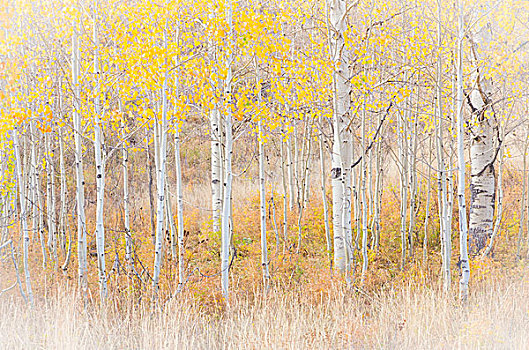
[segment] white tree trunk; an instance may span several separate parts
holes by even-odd
[[[166,170],[167,150],[167,101],[168,79],[169,75],[166,56],[164,67],[164,74],[163,87],[161,92],[162,102],[162,115],[161,126],[157,118],[154,128],[160,127],[159,138],[159,152],[156,152],[157,184],[157,206],[156,225],[155,248],[155,254],[153,280],[153,298],[156,299],[159,287],[159,280],[161,267],[163,242],[164,215]],[[164,54],[167,55],[167,22],[164,31]],[[155,149],[157,148],[155,144]]]
[[[31,143],[31,168],[32,172],[31,176],[32,180],[32,199],[33,217],[32,224],[34,232],[38,232],[43,260],[43,268],[46,267],[47,260],[46,245],[44,242],[44,237],[42,227],[42,222],[39,218],[43,215],[42,212],[40,190],[40,172],[37,164],[36,145],[36,138],[37,130],[33,121],[30,121]]]
[[[101,74],[99,64],[99,48],[97,10],[97,0],[94,0],[93,17],[94,22],[93,37],[95,47],[94,52],[94,72],[96,75],[96,87],[94,101],[94,115],[95,119],[94,128],[94,139],[96,174],[96,243],[99,274],[100,294],[101,300],[105,300],[107,296],[107,281],[105,263],[105,243],[104,220],[104,202],[105,180],[105,166],[102,151],[104,143],[100,116],[101,112],[100,107],[101,81]]]
[[[464,132],[463,128],[464,124],[463,115],[463,77],[462,54],[463,54],[462,45],[464,37],[463,22],[462,0],[458,0],[458,36],[456,44],[457,56],[456,101],[457,138],[458,170],[458,190],[459,212],[460,246],[460,266],[461,270],[460,289],[460,297],[463,302],[466,302],[468,298],[468,286],[470,274],[470,269],[468,257],[468,233],[467,214],[465,192],[465,182],[466,166],[464,154]]]
[[[57,239],[55,210],[56,206],[55,199],[55,183],[54,179],[55,175],[53,161],[51,156],[52,152],[50,148],[50,136],[47,132],[45,135],[46,169],[47,191],[47,202],[46,207],[48,227],[48,246],[52,252],[53,260],[55,268],[58,268]]]
[[[326,170],[325,162],[324,143],[323,136],[324,138],[323,129],[323,125],[321,115],[319,119],[320,123],[319,144],[320,167],[321,175],[321,186],[323,209],[325,229],[326,244],[330,267],[332,270],[332,258],[331,235],[329,219],[328,207],[326,189],[326,183],[325,168]]]
[[[182,173],[180,153],[180,132],[177,125],[175,128],[175,164],[176,170],[177,214],[177,218],[178,246],[178,260],[179,282],[180,286],[182,286],[184,282],[184,255],[185,251],[184,242],[184,226],[183,203],[183,186]]]
[[[347,250],[351,248],[346,246],[351,244],[349,237],[351,233],[351,178],[350,174],[352,133],[347,128],[349,117],[351,87],[349,81],[349,69],[345,51],[344,33],[347,28],[347,2],[343,0],[328,0],[329,11],[330,53],[334,67],[333,76],[333,100],[334,138],[331,173],[333,198],[333,230],[335,267],[340,271],[345,271],[348,259]]]
[[[210,111],[211,135],[211,174],[212,208],[213,233],[220,234],[220,224],[222,205],[222,192],[223,188],[222,175],[221,135],[219,110],[216,107]]]
[[[228,302],[229,294],[229,272],[230,266],[229,262],[231,238],[231,218],[232,182],[233,178],[232,169],[232,153],[233,146],[232,123],[232,71],[234,43],[233,11],[232,6],[232,0],[227,0],[226,9],[226,16],[228,21],[229,33],[229,41],[226,65],[227,71],[224,93],[226,97],[225,102],[225,112],[224,121],[226,137],[225,142],[225,181],[223,207],[221,221],[221,283],[223,296]]]
[[[79,43],[78,24],[74,23],[72,42],[72,69],[73,101],[72,116],[74,128],[75,153],[76,173],[76,196],[78,227],[77,231],[78,251],[78,265],[79,281],[85,300],[87,297],[87,242],[86,223],[84,207],[84,186],[83,153],[82,130],[80,110],[80,93],[81,91],[79,78],[80,72],[80,52]]]
[[[264,136],[262,122],[260,119],[258,122],[258,128],[259,136],[258,134],[259,150],[259,181],[260,203],[260,212],[261,234],[261,263],[263,271],[263,279],[265,290],[267,290],[270,278],[268,259],[267,237],[266,232],[267,232],[266,219],[266,199],[265,176],[265,169],[264,142],[263,140]]]
[[[442,90],[443,86],[442,75],[442,63],[441,56],[439,53],[437,61],[437,82],[436,86],[437,108],[437,122],[436,126],[437,150],[438,176],[439,186],[438,190],[439,202],[440,228],[442,256],[442,262],[444,290],[448,291],[451,284],[451,272],[450,268],[451,256],[451,222],[449,212],[447,182],[447,171],[444,160],[443,117],[443,111]],[[442,47],[441,28],[441,24],[439,20],[437,29],[438,49],[440,51]],[[438,3],[438,18],[441,19],[441,3]]]
[[[128,163],[129,158],[128,155],[128,149],[127,142],[123,142],[122,156],[123,178],[123,194],[124,216],[125,242],[125,259],[129,270],[132,270],[133,265],[132,250],[132,240],[130,222],[130,209],[129,207],[130,203],[129,186]],[[122,121],[122,134],[124,140],[125,138],[125,125]],[[120,100],[120,114],[124,117],[121,104]]]
[[[495,181],[494,162],[496,155],[495,134],[495,117],[490,106],[491,85],[490,78],[486,78],[483,73],[482,58],[480,53],[490,42],[490,30],[489,25],[484,25],[472,34],[472,48],[473,62],[472,85],[470,95],[467,101],[472,112],[472,116],[470,125],[471,141],[470,157],[471,169],[470,187],[471,197],[469,223],[470,254],[478,254],[486,247],[487,241],[492,235],[495,200]]]
[[[25,277],[26,289],[29,301],[33,305],[33,295],[29,267],[29,245],[30,241],[27,222],[25,186],[23,182],[22,164],[19,146],[19,136],[18,138],[19,129],[16,123],[13,132],[13,144],[15,156],[15,163],[20,205],[20,215],[23,244],[23,256]]]

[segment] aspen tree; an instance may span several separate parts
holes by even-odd
[[[76,180],[76,199],[78,228],[77,229],[78,267],[79,281],[83,295],[87,299],[87,241],[86,222],[84,206],[85,199],[84,194],[84,189],[83,150],[82,127],[80,109],[81,90],[80,81],[80,55],[78,25],[75,21],[73,25],[72,48],[72,87],[73,91],[72,106],[72,114],[74,134],[75,148]]]
[[[444,290],[448,292],[451,282],[451,272],[450,268],[451,254],[451,222],[449,213],[447,181],[447,170],[444,155],[443,135],[444,125],[442,87],[443,89],[442,70],[442,43],[441,20],[441,1],[437,1],[438,14],[437,33],[437,53],[436,82],[436,115],[437,119],[436,126],[437,156],[439,215],[440,224],[441,246],[443,281]]]
[[[216,49],[212,38],[208,37],[208,49],[209,47],[208,57],[212,66],[213,64],[211,77],[213,94],[213,108],[209,110],[211,145],[211,191],[213,232],[217,234],[221,233],[221,218],[223,191],[223,181],[222,174],[223,170],[221,145],[222,133],[222,128],[219,107],[217,99],[219,92],[219,83],[212,78],[218,76],[218,72],[214,63],[216,56]],[[210,15],[210,20],[212,20],[212,15]]]
[[[233,179],[232,166],[233,141],[232,128],[232,87],[234,55],[235,43],[233,19],[233,8],[232,0],[226,0],[226,7],[225,14],[228,24],[228,42],[226,62],[227,75],[224,85],[224,104],[225,150],[225,158],[224,177],[225,181],[224,192],[223,206],[221,218],[221,284],[223,297],[228,301],[229,293],[229,272],[230,266],[229,259],[230,255],[231,229],[230,224],[232,212],[232,183]]]
[[[59,215],[59,229],[61,240],[61,247],[65,252],[67,242],[66,235],[66,231],[68,224],[68,218],[66,205],[68,195],[67,180],[67,176],[65,168],[64,149],[64,134],[63,127],[59,125],[59,161],[60,183],[60,203],[61,203]],[[67,257],[62,267],[65,271],[69,263],[69,259],[71,250],[71,241],[68,241],[68,246]],[[61,95],[61,103],[62,101],[62,93]],[[62,110],[62,106],[58,108]]]
[[[329,219],[328,206],[326,188],[325,161],[324,144],[323,124],[321,114],[319,117],[320,127],[320,131],[318,136],[319,142],[320,171],[321,173],[321,186],[323,209],[325,230],[326,244],[327,251],[329,258],[329,265],[332,270],[332,257],[331,234]]]
[[[333,112],[334,138],[332,158],[332,169],[331,173],[333,198],[333,229],[334,251],[334,264],[339,271],[344,272],[349,258],[347,251],[351,248],[347,246],[351,230],[351,177],[350,173],[352,134],[348,127],[351,87],[349,81],[349,71],[346,53],[344,34],[346,29],[347,11],[347,2],[343,0],[329,0],[327,3],[329,15],[328,16],[329,40],[331,60],[333,64]]]
[[[263,280],[265,291],[268,291],[270,277],[268,256],[267,239],[266,208],[266,198],[265,175],[265,153],[264,146],[265,138],[261,110],[263,108],[262,93],[262,85],[259,74],[259,69],[257,59],[255,59],[255,66],[257,78],[256,84],[258,99],[259,113],[257,122],[258,124],[258,143],[259,175],[260,212],[260,225],[261,247],[261,264],[263,272]]]
[[[98,33],[99,29],[98,14],[98,0],[94,0],[93,7],[93,24],[94,60],[94,72],[96,81],[95,84],[96,87],[94,95],[94,115],[95,119],[94,124],[94,141],[96,173],[96,195],[97,199],[96,208],[96,241],[98,268],[99,272],[100,296],[103,302],[107,296],[107,281],[105,263],[105,242],[104,219],[104,204],[105,182],[105,161],[103,153],[103,147],[104,143],[101,122],[101,109],[100,105],[101,83],[101,75],[99,57],[99,40]]]
[[[185,251],[184,242],[184,212],[183,189],[183,184],[180,149],[181,142],[180,133],[180,121],[176,119],[175,124],[174,149],[175,155],[176,185],[177,207],[177,219],[178,225],[177,229],[178,239],[178,264],[179,286],[182,287],[184,282],[184,255]],[[177,74],[175,80],[175,94],[178,99],[180,92],[180,82]],[[179,44],[180,38],[180,24],[178,21],[178,25],[176,37],[177,44]],[[177,55],[175,65],[179,66],[179,60]]]
[[[130,222],[130,211],[129,207],[130,203],[129,190],[129,177],[128,170],[129,154],[129,150],[126,142],[124,142],[122,150],[123,183],[124,226],[125,232],[125,259],[127,263],[129,270],[132,270],[133,265],[132,250],[132,240]],[[122,135],[125,139],[125,124],[122,118],[121,124],[122,128]],[[120,109],[120,114],[124,119],[126,115],[123,113],[121,100],[119,101]]]
[[[526,126],[525,139],[523,149],[522,188],[522,196],[520,206],[520,219],[518,229],[516,256],[517,260],[521,259],[521,249],[522,239],[524,232],[525,210],[527,203],[526,197],[527,179],[527,154],[529,147],[529,126]]]
[[[56,220],[55,213],[56,206],[55,205],[55,175],[52,154],[50,147],[50,137],[49,132],[45,134],[46,170],[46,198],[47,202],[46,206],[48,227],[48,246],[52,253],[55,268],[58,268],[57,236],[55,225]]]
[[[468,298],[468,286],[470,274],[470,268],[468,258],[468,235],[467,214],[465,192],[466,185],[465,184],[466,166],[464,154],[464,139],[463,100],[463,69],[462,58],[463,52],[462,48],[464,36],[463,11],[463,5],[462,0],[458,0],[458,34],[456,44],[456,52],[457,56],[456,71],[457,76],[456,81],[456,106],[457,136],[458,172],[458,191],[459,213],[460,247],[460,260],[461,268],[460,291],[460,299],[465,303]]]
[[[26,290],[30,304],[33,305],[33,296],[29,266],[29,246],[30,242],[29,233],[27,222],[25,186],[23,182],[22,162],[21,158],[18,132],[19,134],[19,128],[17,124],[15,124],[13,132],[13,145],[15,156],[16,175],[18,186],[20,209],[20,217],[22,233],[23,247],[23,255]],[[18,121],[14,122],[18,124]]]
[[[163,33],[164,65],[163,63],[163,85],[161,93],[161,103],[162,105],[161,126],[157,116],[154,127],[155,131],[155,135],[158,136],[160,141],[155,142],[159,145],[159,152],[155,152],[157,176],[157,204],[156,225],[155,248],[154,270],[153,277],[153,299],[157,298],[159,287],[159,281],[162,258],[163,240],[165,192],[167,149],[167,121],[168,105],[167,98],[169,73],[167,55],[168,57],[167,45],[168,47],[167,30],[168,23],[166,18],[165,27]],[[156,132],[159,128],[159,133]]]
[[[470,93],[467,102],[471,110],[470,132],[471,136],[470,155],[471,170],[470,177],[470,187],[471,197],[469,221],[469,237],[470,255],[478,254],[486,247],[487,241],[492,236],[495,199],[495,178],[494,163],[497,155],[495,130],[496,122],[494,112],[491,107],[492,103],[491,97],[492,93],[491,79],[486,76],[487,69],[483,62],[483,53],[491,42],[491,32],[490,23],[486,22],[470,33],[471,42],[472,70],[471,79],[472,83]]]
[[[37,129],[34,121],[29,121],[29,127],[31,135],[31,172],[30,176],[32,180],[32,186],[31,190],[32,194],[32,206],[33,210],[32,215],[33,215],[32,226],[34,232],[38,232],[40,244],[41,245],[42,261],[43,268],[46,267],[47,260],[46,245],[44,242],[44,237],[41,224],[41,220],[39,220],[39,216],[42,215],[42,208],[40,205],[41,201],[40,194],[40,182],[39,169],[37,165],[36,143],[37,141]]]

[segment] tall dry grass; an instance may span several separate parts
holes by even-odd
[[[232,300],[229,308],[225,310],[204,307],[185,300],[174,300],[155,311],[148,307],[107,305],[106,309],[91,305],[85,308],[75,292],[64,289],[46,300],[41,299],[32,309],[14,299],[0,298],[0,349],[346,349],[529,349],[529,279],[491,281],[475,286],[468,305],[462,308],[453,297],[429,288],[409,285],[401,290],[381,290],[377,293],[351,292],[337,288],[327,295],[309,300],[303,293],[286,294],[282,291],[272,291],[265,297],[255,294]]]

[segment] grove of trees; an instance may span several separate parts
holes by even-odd
[[[121,293],[156,301],[177,297],[199,279],[211,281],[204,293],[218,294],[227,304],[244,271],[259,271],[243,280],[264,291],[285,286],[302,274],[311,279],[309,267],[325,272],[325,278],[341,280],[348,288],[362,288],[373,279],[374,270],[409,272],[420,264],[435,271],[444,291],[456,294],[465,302],[472,287],[472,267],[485,259],[521,260],[528,256],[527,150],[529,143],[528,102],[528,54],[529,2],[520,0],[389,1],[369,0],[239,0],[41,0],[0,0],[0,247],[7,278],[0,280],[0,290],[21,293],[30,304],[42,288],[43,276],[73,280],[85,299],[98,290],[101,303]]]

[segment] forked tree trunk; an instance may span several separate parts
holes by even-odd
[[[155,152],[157,173],[157,203],[155,249],[155,254],[153,280],[153,299],[157,298],[159,286],[159,280],[162,260],[164,217],[165,194],[166,190],[165,186],[166,174],[167,146],[167,103],[168,77],[167,56],[164,61],[164,76],[163,85],[161,93],[162,105],[162,117],[159,138],[159,142],[155,136],[155,142],[160,146],[155,145],[155,149],[159,147],[159,152]],[[164,55],[168,55],[167,54],[167,22],[164,31]],[[159,122],[156,116],[155,129],[159,127]]]

